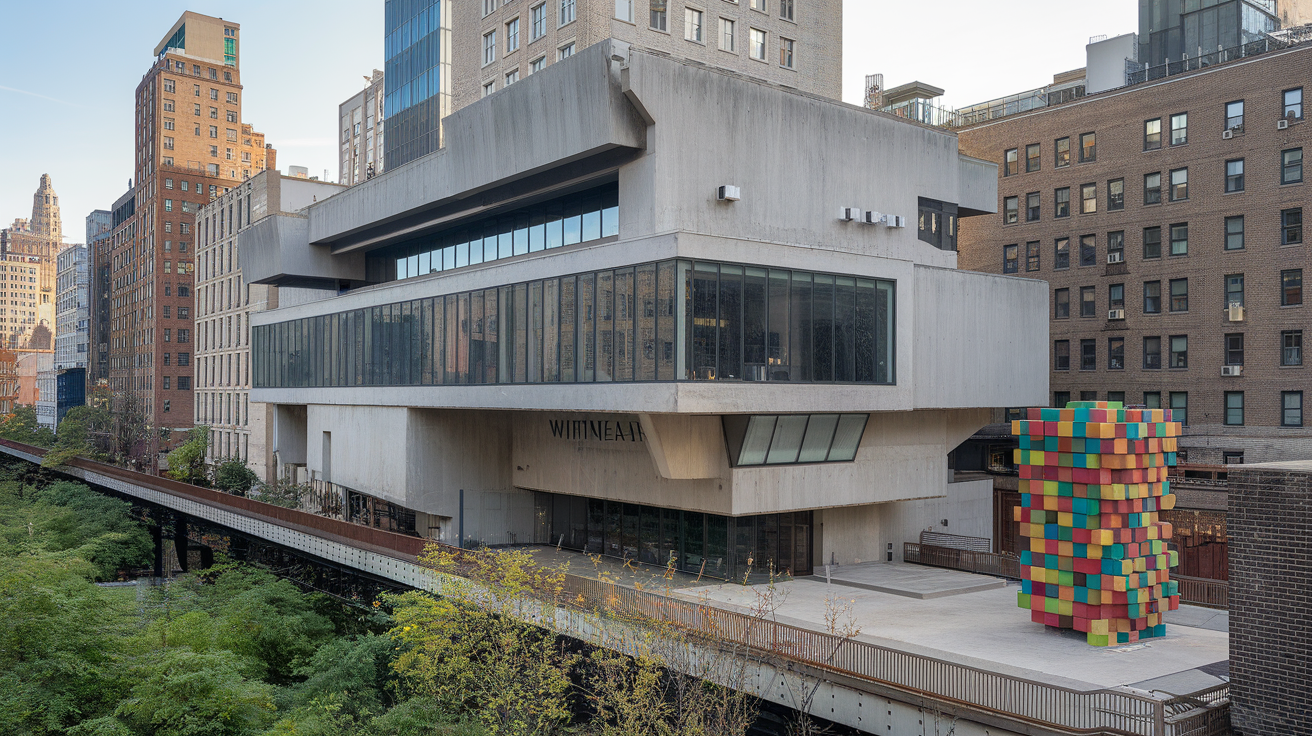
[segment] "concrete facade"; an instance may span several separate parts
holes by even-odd
[[[1312,457],[1312,431],[1302,417],[1301,398],[1307,379],[1301,344],[1310,327],[1300,284],[1286,295],[1281,278],[1305,278],[1307,257],[1302,225],[1308,198],[1304,176],[1286,172],[1284,157],[1300,157],[1310,138],[1305,113],[1285,115],[1285,91],[1300,89],[1312,73],[1311,43],[970,126],[959,132],[963,152],[1001,164],[1015,150],[1014,172],[999,171],[996,215],[962,221],[959,262],[963,268],[1047,281],[1050,291],[1048,311],[1053,342],[1048,346],[1053,394],[1044,404],[1097,397],[1186,410],[1186,428],[1180,443],[1182,462],[1216,464]],[[1242,127],[1227,133],[1226,107],[1236,100],[1244,103]],[[1081,161],[1080,135],[1094,134],[1095,160]],[[1056,167],[1055,144],[1062,139],[1070,145],[1069,164]],[[1068,215],[1057,217],[1056,200],[1068,194]],[[1037,146],[1036,170],[1028,171],[1026,150]],[[1172,191],[1172,171],[1188,183]],[[1159,177],[1160,192],[1148,190],[1149,177]],[[1173,358],[1172,338],[1187,351]],[[1113,184],[1122,188],[1115,201],[1109,195]],[[1082,191],[1092,186],[1087,211]],[[1227,416],[1227,400],[1241,407]],[[1186,126],[1172,133],[1173,118]],[[1087,344],[1090,362],[1080,361]]]
[[[164,365],[173,365],[179,375],[194,374],[196,399],[194,422],[211,427],[211,440],[208,452],[210,463],[239,458],[264,481],[272,477],[266,446],[272,406],[250,400],[250,315],[278,305],[278,289],[274,285],[245,283],[236,245],[238,234],[271,214],[296,212],[343,189],[340,185],[281,175],[277,170],[264,171],[200,207],[195,217],[197,277],[194,357],[180,344],[172,356],[165,352]]]
[[[510,377],[492,385],[379,384],[254,384],[250,398],[278,405],[271,449],[283,465],[304,463],[307,475],[415,512],[415,531],[449,539],[463,514],[465,539],[495,544],[532,540],[536,492],[744,519],[758,515],[805,513],[813,525],[811,559],[847,562],[901,557],[901,542],[947,518],[951,531],[991,529],[987,483],[950,484],[945,455],[989,420],[989,407],[1030,404],[1046,396],[1046,373],[1037,357],[1046,344],[1045,288],[1034,281],[956,271],[957,254],[920,240],[916,215],[925,200],[957,204],[964,215],[996,208],[994,165],[959,155],[954,134],[610,41],[454,113],[446,122],[446,148],[308,207],[302,214],[267,217],[237,236],[247,281],[294,286],[304,301],[251,315],[257,337],[299,320],[529,281],[680,259],[829,273],[896,284],[888,330],[892,378],[886,381],[692,380],[692,375],[640,381],[535,383]],[[369,265],[415,239],[601,182],[619,193],[615,234],[553,250],[540,250],[397,280]],[[868,412],[853,461],[756,466],[739,465],[725,416]],[[904,228],[841,220],[840,206],[905,216]],[[252,368],[256,374],[282,360],[256,340]],[[580,436],[562,434],[562,422],[602,429]],[[717,201],[721,184],[741,187],[738,201]],[[545,129],[536,121],[555,118],[570,123]],[[739,135],[749,124],[759,135]]]

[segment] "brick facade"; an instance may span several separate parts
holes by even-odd
[[[1245,736],[1306,736],[1312,733],[1312,641],[1309,631],[1309,610],[1312,605],[1312,473],[1256,468],[1230,471],[1229,525],[1230,529],[1229,590],[1231,719],[1236,732]]]
[[[558,61],[560,49],[572,44],[574,53],[608,38],[730,70],[833,99],[841,98],[842,40],[842,0],[815,0],[804,2],[773,0],[671,0],[667,1],[637,0],[632,1],[633,22],[618,19],[616,0],[565,0],[574,10],[575,20],[561,24],[562,0],[496,0],[494,12],[483,15],[484,2],[473,0],[452,5],[452,48],[452,111],[480,99],[484,84],[493,83],[498,90],[504,86],[507,74],[517,70],[521,79],[530,74],[532,61],[542,58],[546,66]],[[702,12],[702,41],[685,39],[685,17],[688,8]],[[750,58],[749,49],[751,28],[766,32],[765,60]],[[720,48],[721,18],[735,21],[736,38],[732,52]],[[485,33],[496,31],[496,61],[484,65],[482,42]],[[518,17],[519,47],[508,53],[505,37],[508,23]],[[794,41],[793,68],[784,68],[780,56],[781,38]],[[540,6],[545,10],[545,33],[534,39],[532,9]],[[652,27],[651,8],[665,6],[665,30]],[[792,7],[793,21],[783,18],[783,7]]]
[[[1312,129],[1303,117],[1278,130],[1284,90],[1304,86],[1312,76],[1312,45],[1305,45],[1191,73],[1078,99],[1070,103],[1010,116],[959,131],[961,152],[1000,164],[999,215],[961,220],[960,267],[1003,274],[1005,247],[1016,245],[1016,276],[1047,280],[1052,288],[1050,361],[1052,392],[1067,392],[1073,401],[1092,391],[1100,401],[1119,391],[1129,403],[1145,402],[1145,393],[1157,393],[1168,408],[1172,391],[1187,395],[1188,422],[1181,446],[1189,463],[1222,463],[1228,452],[1241,452],[1246,463],[1312,455],[1312,432],[1305,426],[1283,426],[1282,393],[1302,391],[1308,380],[1305,365],[1282,366],[1282,331],[1308,331],[1308,306],[1282,306],[1281,270],[1307,269],[1306,239],[1282,245],[1282,210],[1307,207],[1308,191],[1304,183],[1281,184],[1282,151],[1307,147]],[[1242,375],[1222,377],[1227,334],[1243,335]],[[1228,319],[1226,276],[1243,275],[1243,320]],[[1226,102],[1245,101],[1243,130],[1226,139]],[[1226,392],[1243,392],[1243,425],[1225,425]],[[1244,190],[1227,193],[1227,161],[1244,160]],[[1226,250],[1227,218],[1243,216],[1243,248]],[[1170,171],[1188,168],[1187,197],[1171,202]],[[1188,336],[1186,367],[1171,367],[1171,336]],[[1161,204],[1145,204],[1145,174],[1161,173]],[[1160,282],[1160,313],[1145,313],[1145,282]],[[1160,337],[1160,368],[1145,368],[1145,337]],[[1123,284],[1124,319],[1109,319],[1111,286]],[[1109,233],[1123,232],[1124,262],[1108,263]],[[1160,257],[1145,257],[1145,229],[1161,228]],[[1184,143],[1172,145],[1171,119],[1187,112],[1187,134]],[[1161,146],[1146,151],[1145,122],[1160,119]],[[1171,281],[1187,279],[1187,303],[1172,311]],[[1123,210],[1109,209],[1109,182],[1124,180]],[[1171,226],[1188,225],[1184,253],[1172,255]],[[1069,238],[1069,268],[1054,268],[1057,240]],[[1070,369],[1056,370],[1055,341],[1068,341]],[[1069,216],[1055,217],[1056,190],[1069,187]],[[1056,140],[1070,139],[1070,164],[1056,168]],[[1080,136],[1095,133],[1094,161],[1082,162]],[[1081,340],[1093,340],[1094,368],[1081,370]],[[1112,339],[1123,339],[1123,368],[1109,366]],[[1056,291],[1068,288],[1070,317],[1056,315]],[[1093,287],[1093,315],[1081,317],[1081,288]],[[1081,266],[1081,237],[1093,236],[1092,263]],[[1093,184],[1095,212],[1083,213],[1082,186]],[[1027,145],[1038,144],[1038,170],[1026,172]],[[1006,175],[1004,156],[1009,149],[1017,149],[1017,172]],[[1027,194],[1038,193],[1038,218],[1027,220]],[[1017,197],[1017,223],[1007,223],[1006,203]],[[1037,264],[1026,259],[1029,243],[1037,244]]]

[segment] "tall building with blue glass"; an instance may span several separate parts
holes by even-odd
[[[438,150],[442,144],[441,121],[450,111],[450,25],[441,0],[387,0],[385,7],[385,85],[384,114],[387,124],[384,154],[384,168],[388,170]]]

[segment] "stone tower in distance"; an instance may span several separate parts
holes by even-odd
[[[32,233],[38,237],[46,238],[56,243],[62,242],[62,228],[57,195],[54,191],[49,174],[42,174],[38,190],[35,192],[30,226]]]

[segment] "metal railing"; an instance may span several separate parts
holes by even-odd
[[[1180,602],[1218,609],[1228,609],[1228,581],[1172,574],[1171,579],[1179,582]]]
[[[671,597],[667,592],[642,591],[599,580],[567,574],[560,592],[542,602],[597,612],[604,616],[628,617],[666,623],[691,634],[747,647],[755,656],[783,659],[882,685],[917,696],[966,707],[977,712],[1071,733],[1128,736],[1218,736],[1228,729],[1228,684],[1166,701],[1119,690],[1082,691],[994,672],[820,631],[800,628],[765,618]],[[428,545],[436,545],[460,556],[464,551],[448,545],[272,505],[76,457],[66,464],[112,477],[143,487],[230,509],[266,521],[348,541],[361,546],[390,552],[399,559],[415,561]],[[45,449],[2,439],[0,445],[31,456],[44,456]],[[473,565],[459,564],[453,574],[469,575]],[[951,553],[998,557],[1002,555],[947,549]]]
[[[992,540],[985,537],[978,537],[930,531],[920,531],[919,536],[920,545],[926,545],[945,548],[981,552],[992,552]]]
[[[1204,68],[1284,49],[1312,40],[1312,26],[1302,26],[1268,34],[1261,39],[1232,47],[1204,53],[1200,49],[1198,54],[1133,71],[1127,74],[1127,86],[1130,86]]]
[[[1041,726],[1055,727],[1071,733],[1159,736],[1215,736],[1228,730],[1228,684],[1183,697],[1163,700],[1117,690],[1080,691],[954,663],[833,634],[800,628],[755,616],[671,598],[666,595],[627,588],[608,582],[569,576],[560,597],[571,606],[596,609],[612,615],[650,619],[717,640],[738,643],[765,657],[776,657],[895,688],[902,691]]]
[[[997,553],[958,549],[918,543],[906,542],[903,548],[903,560],[906,562],[1016,579],[1021,579],[1019,557],[1005,553]]]

